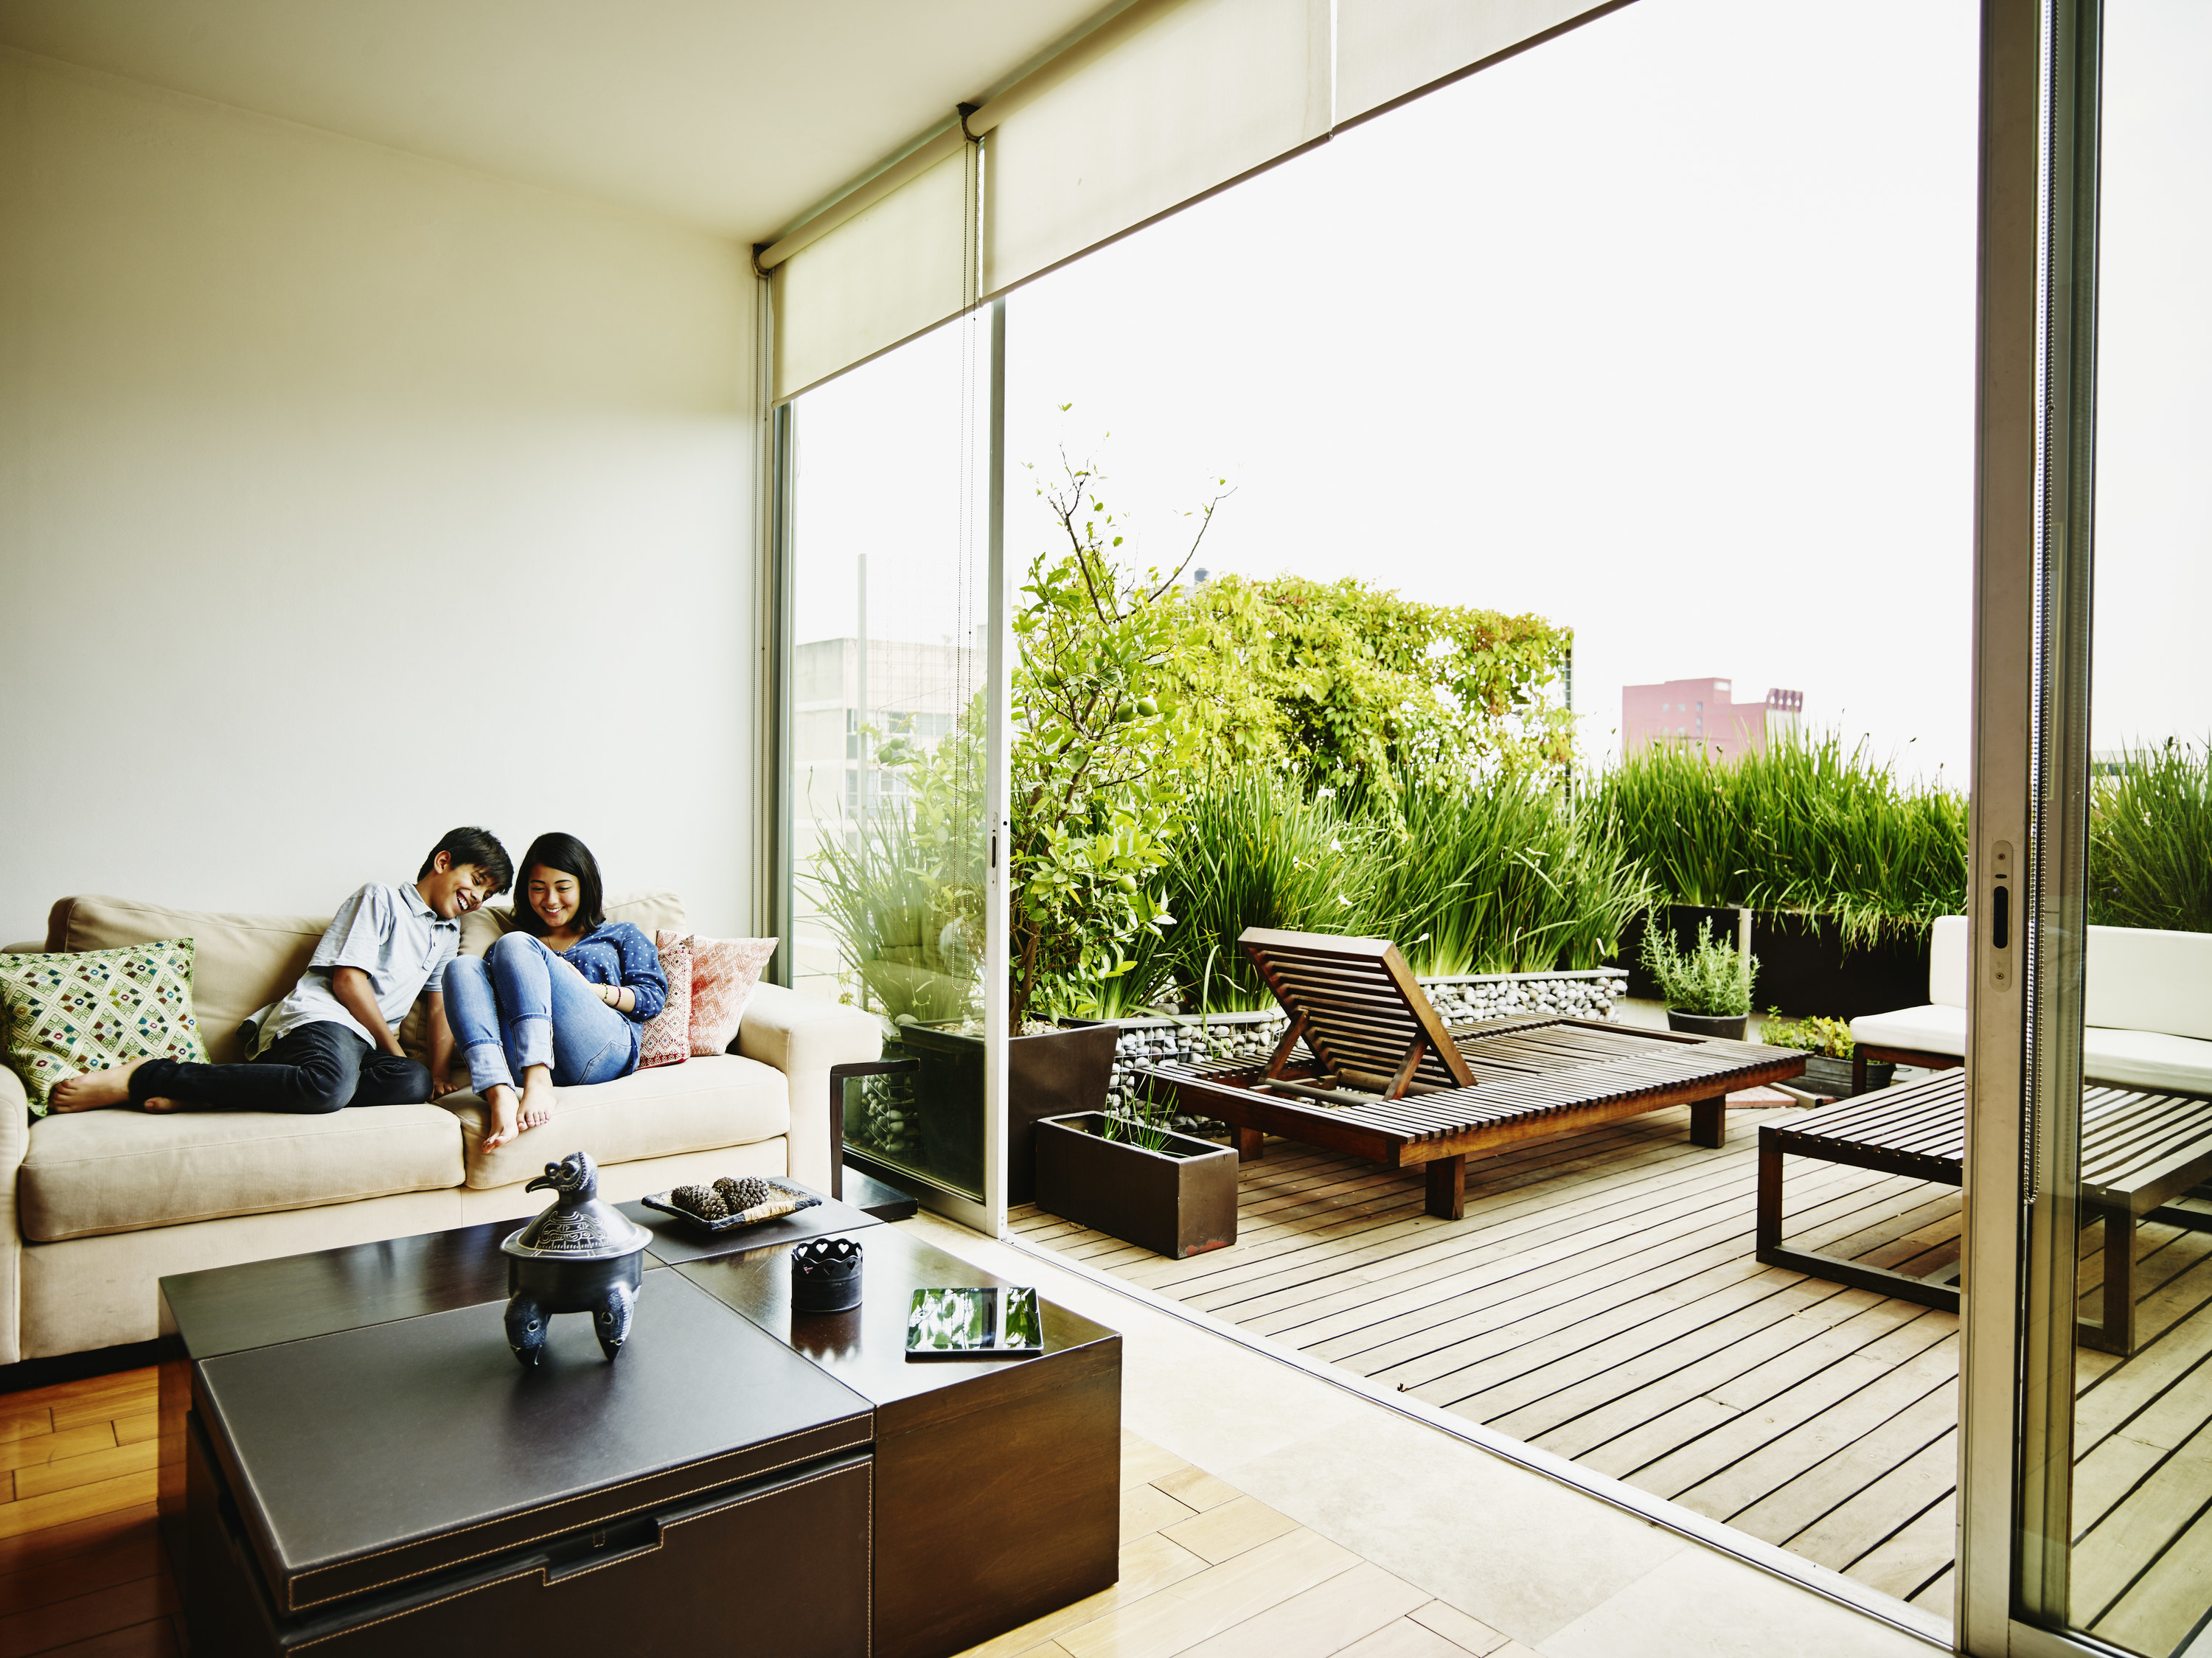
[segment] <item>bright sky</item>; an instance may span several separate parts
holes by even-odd
[[[1200,562],[1216,571],[1363,576],[1422,599],[1540,613],[1572,626],[1585,754],[1617,754],[1621,686],[1672,677],[1727,677],[1747,701],[1775,684],[1803,690],[1808,725],[1836,727],[1911,772],[1964,785],[1967,755],[1977,20],[1972,0],[1878,0],[1852,7],[1771,0],[1645,0],[1389,115],[1017,292],[1009,305],[1008,459],[1051,465],[1060,443],[1099,460],[1148,560],[1179,559],[1191,507],[1231,481]],[[2212,677],[2189,671],[2211,562],[2199,459],[2211,445],[2212,322],[2191,293],[2212,251],[2212,211],[2173,212],[2173,155],[2212,155],[2212,9],[2186,0],[2117,0],[2111,11],[2097,740],[2212,731]],[[852,632],[856,553],[870,553],[871,630],[929,640],[963,635],[981,530],[962,540],[957,411],[981,328],[958,324],[800,400],[799,640]],[[1009,555],[1025,562],[1053,529],[1019,481],[1009,508]]]

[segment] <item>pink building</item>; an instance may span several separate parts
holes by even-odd
[[[1699,747],[1714,758],[1726,759],[1763,750],[1769,739],[1795,730],[1802,709],[1802,692],[1771,688],[1761,702],[1734,702],[1731,681],[1707,677],[1624,687],[1621,726],[1624,758],[1648,743],[1661,742]]]

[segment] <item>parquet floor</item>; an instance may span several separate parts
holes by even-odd
[[[20,1658],[171,1658],[181,1650],[175,1592],[157,1536],[155,1512],[155,1371],[150,1368],[0,1396],[0,1655]]]
[[[1959,1336],[1956,1315],[1757,1263],[1752,1257],[1757,1125],[1784,1108],[1736,1106],[1722,1151],[1690,1146],[1686,1108],[1510,1149],[1468,1167],[1467,1214],[1455,1224],[1424,1214],[1422,1178],[1280,1140],[1241,1173],[1239,1242],[1178,1263],[1024,1207],[1012,1219],[1020,1236],[1637,1485],[1948,1617],[1952,1599]],[[2165,1658],[2212,1600],[2212,1236],[2146,1224],[2136,1237],[2143,1343],[2131,1361],[2081,1353],[2074,1577],[2077,1621],[2136,1650]],[[1953,1189],[1791,1158],[1785,1186],[1791,1242],[1922,1275],[1957,1259],[1960,1197]],[[2084,1304],[2092,1312],[2100,1262],[2084,1256]]]

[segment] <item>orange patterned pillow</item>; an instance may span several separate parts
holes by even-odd
[[[714,939],[692,937],[691,974],[690,1053],[696,1057],[725,1053],[737,1035],[746,1004],[779,942],[777,938]]]
[[[692,1005],[692,941],[690,937],[663,931],[655,933],[655,944],[667,988],[664,1010],[646,1023],[641,1032],[638,1070],[684,1062],[690,1056],[690,1030]]]

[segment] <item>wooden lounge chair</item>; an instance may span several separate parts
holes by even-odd
[[[1562,1017],[1530,1016],[1447,1027],[1389,940],[1250,928],[1239,941],[1289,1017],[1289,1027],[1268,1060],[1161,1066],[1152,1085],[1183,1111],[1229,1122],[1243,1159],[1259,1158],[1267,1133],[1396,1166],[1425,1165],[1427,1212],[1454,1220],[1462,1216],[1467,1155],[1686,1102],[1692,1106],[1691,1140],[1704,1146],[1723,1144],[1726,1094],[1802,1074],[1805,1055],[1790,1050]]]

